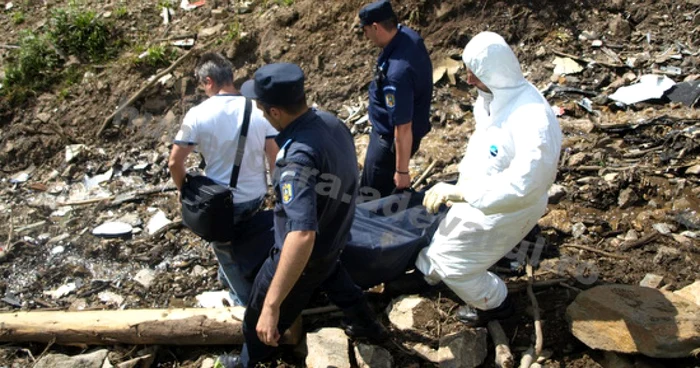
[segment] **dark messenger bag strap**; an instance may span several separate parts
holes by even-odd
[[[252,110],[252,102],[249,98],[245,98],[245,107],[243,121],[239,136],[238,143],[233,169],[231,174],[230,183],[230,187],[234,188],[236,187],[240,171],[240,168],[245,148]]]

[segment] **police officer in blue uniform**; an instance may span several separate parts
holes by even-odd
[[[430,131],[429,113],[432,94],[432,63],[422,38],[413,30],[397,23],[397,18],[388,0],[381,0],[368,5],[361,9],[359,13],[360,23],[367,38],[377,46],[383,48],[375,68],[374,78],[369,87],[369,118],[372,128],[361,180],[361,194],[365,196],[378,194],[382,197],[389,195],[396,190],[402,190],[410,187],[409,160],[419,147],[421,139]]]
[[[254,99],[270,123],[281,133],[275,138],[281,148],[276,160],[274,183],[277,198],[274,211],[275,245],[255,279],[243,324],[245,342],[240,356],[224,355],[217,360],[220,367],[253,367],[259,362],[272,358],[281,335],[299,315],[317,289],[325,291],[331,301],[342,309],[350,321],[345,333],[354,338],[367,338],[377,341],[385,340],[388,336],[386,329],[376,321],[361,289],[355,285],[338,258],[346,243],[353,219],[358,186],[356,158],[353,138],[347,127],[333,115],[309,108],[305,100],[303,71],[295,64],[281,63],[266,65],[257,70],[253,79],[242,86],[241,93],[245,96]]]

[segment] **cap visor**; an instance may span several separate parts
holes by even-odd
[[[253,99],[258,99],[259,97],[255,92],[255,81],[253,80],[247,80],[249,81],[244,82],[242,86],[241,85],[240,93],[245,97],[247,97]]]

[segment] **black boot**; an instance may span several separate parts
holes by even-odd
[[[389,334],[385,327],[376,320],[374,312],[370,309],[368,304],[364,301],[344,310],[343,311],[350,321],[345,328],[345,332],[347,336],[354,340],[366,340],[379,345],[389,339]]]
[[[468,305],[465,305],[459,308],[456,313],[457,319],[468,326],[473,327],[482,327],[492,320],[499,320],[506,319],[513,315],[515,311],[515,307],[509,295],[501,305],[496,308],[488,310],[480,310]]]
[[[428,290],[432,286],[425,281],[423,273],[416,269],[413,272],[404,274],[395,280],[385,283],[384,294],[388,295],[393,297],[403,295],[418,294]]]

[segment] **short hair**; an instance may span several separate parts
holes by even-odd
[[[295,102],[290,104],[282,105],[274,105],[266,103],[262,101],[258,100],[262,106],[265,111],[269,113],[270,108],[274,107],[280,109],[284,111],[288,114],[293,115],[301,113],[305,111],[308,107],[305,94],[304,94]]]
[[[213,82],[220,86],[231,84],[233,84],[233,66],[231,62],[219,53],[210,52],[202,55],[198,61],[194,71],[198,82],[203,82],[207,77],[211,78]]]
[[[388,31],[392,31],[398,28],[398,21],[396,17],[395,16],[377,23],[383,27],[384,29]]]

